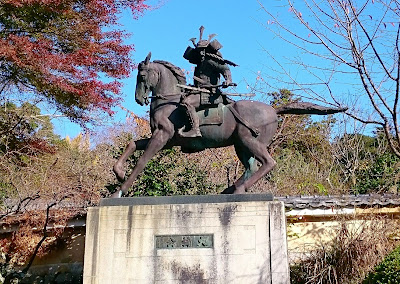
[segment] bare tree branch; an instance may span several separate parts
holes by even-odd
[[[36,246],[34,252],[25,268],[22,271],[23,274],[26,274],[33,262],[36,257],[39,250],[48,235],[47,229],[50,217],[50,209],[56,205],[58,203],[54,202],[47,206],[46,213],[46,218],[43,227],[43,235],[41,239]]]
[[[400,132],[398,119],[400,88],[400,25],[399,21],[400,13],[400,3],[396,0],[355,1],[351,0],[329,1],[304,0],[300,1],[287,0],[285,9],[289,8],[289,13],[294,17],[285,17],[283,22],[277,16],[259,0],[261,9],[273,20],[265,27],[276,35],[276,39],[291,44],[300,55],[307,54],[299,59],[292,55],[284,61],[272,54],[269,56],[274,59],[274,64],[281,69],[279,77],[273,79],[278,82],[292,84],[304,92],[325,103],[332,103],[339,104],[345,97],[334,95],[336,88],[348,87],[348,93],[353,94],[356,102],[361,105],[346,113],[352,118],[362,123],[376,125],[383,128],[388,144],[395,155],[400,156]],[[292,66],[305,71],[304,76],[293,76],[290,70]],[[357,109],[362,110],[362,115],[353,111]],[[290,65],[284,63],[288,61]]]

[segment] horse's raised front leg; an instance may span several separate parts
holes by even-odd
[[[151,121],[153,133],[150,139],[145,139],[137,141],[138,142],[129,144],[123,156],[118,160],[122,162],[118,165],[121,166],[124,159],[126,160],[129,155],[132,154],[135,149],[143,148],[144,152],[137,162],[128,178],[124,181],[119,190],[112,195],[112,197],[120,197],[126,194],[133,183],[139,174],[144,168],[149,160],[159,151],[164,148],[171,148],[173,143],[168,143],[174,135],[174,126],[168,118],[176,108],[176,105],[172,104],[160,108],[155,112]]]
[[[145,150],[150,139],[146,138],[147,139],[141,139],[136,141],[132,141],[130,142],[125,150],[113,167],[113,170],[119,182],[124,182],[125,178],[124,164],[129,157],[137,150]]]
[[[169,132],[162,129],[158,129],[154,131],[152,136],[148,142],[147,146],[142,156],[140,157],[131,174],[121,186],[120,190],[122,195],[126,194],[129,188],[133,183],[139,174],[144,168],[149,160],[154,157],[157,152],[164,148],[168,141],[172,138],[173,134],[171,135]]]

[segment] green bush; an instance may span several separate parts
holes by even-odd
[[[400,172],[399,165],[400,159],[391,153],[384,153],[374,158],[364,169],[357,171],[357,176],[356,193],[363,194],[373,192],[377,192],[388,191],[388,189],[393,188],[398,192],[400,189],[400,184],[398,180]]]
[[[207,172],[199,167],[199,165],[187,160],[183,153],[174,148],[160,151],[156,154],[154,158],[149,161],[142,172],[140,173],[135,182],[127,194],[127,196],[160,196],[183,195],[194,195],[215,194],[222,190],[222,185],[207,181]],[[137,151],[127,160],[128,166],[126,176],[129,176],[133,168],[137,163],[144,151]],[[109,192],[114,192],[120,186],[120,182],[106,185]],[[114,157],[119,157],[123,151],[123,147],[114,152]]]
[[[375,283],[382,284],[389,284],[400,283],[400,245],[386,257],[380,264],[376,266],[374,272],[372,272],[367,276],[363,282],[363,284]]]

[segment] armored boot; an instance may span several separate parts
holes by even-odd
[[[199,119],[196,113],[195,107],[192,106],[187,104],[183,104],[186,108],[189,119],[190,120],[191,128],[189,131],[185,132],[183,131],[184,129],[184,127],[178,130],[178,134],[182,137],[192,138],[196,137],[200,137],[202,136],[199,128]]]

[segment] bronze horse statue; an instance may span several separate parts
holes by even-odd
[[[158,61],[150,62],[151,52],[145,60],[139,64],[135,97],[136,102],[140,105],[149,104],[149,93],[152,92],[150,107],[150,124],[153,135],[149,138],[130,142],[125,151],[114,165],[113,169],[119,181],[123,182],[118,191],[114,193],[112,197],[120,197],[128,192],[129,188],[148,162],[158,151],[176,146],[180,146],[183,152],[191,153],[201,151],[207,148],[214,148],[234,145],[235,151],[245,170],[243,174],[234,184],[223,191],[223,193],[244,193],[255,183],[273,169],[276,163],[266,149],[270,143],[277,129],[278,123],[277,114],[318,114],[322,115],[345,111],[346,109],[335,109],[327,108],[308,103],[294,103],[278,109],[257,101],[247,100],[232,102],[229,107],[223,105],[221,113],[222,118],[221,123],[213,124],[205,124],[200,126],[202,137],[189,138],[179,137],[178,130],[188,126],[187,115],[180,105],[181,96],[185,93],[180,86],[187,84],[182,70],[166,61]],[[122,167],[126,161],[136,150],[144,150],[143,154],[138,161],[129,177],[125,181],[125,173]]]

